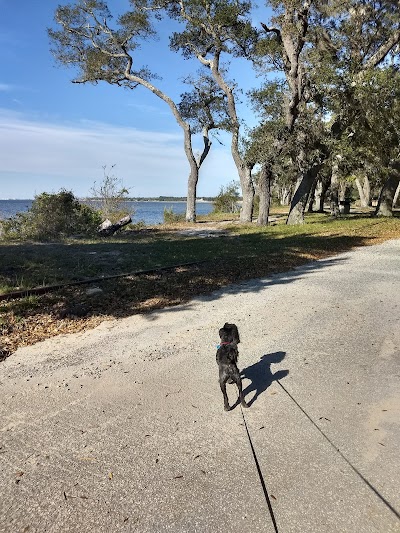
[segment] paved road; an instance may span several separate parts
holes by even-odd
[[[88,333],[60,337],[20,350],[0,366],[1,397],[0,470],[2,493],[0,504],[0,532],[119,532],[228,533],[237,531],[295,533],[388,533],[400,531],[399,389],[400,239],[313,263],[288,273],[235,286],[184,306],[107,323]],[[226,414],[218,384],[215,357],[218,328],[226,321],[236,322],[241,334],[240,365],[243,369],[246,398],[252,406],[242,414],[240,406]],[[228,386],[232,404],[235,399],[234,386]]]

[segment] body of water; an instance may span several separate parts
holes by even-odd
[[[142,221],[147,225],[155,225],[163,222],[163,214],[165,208],[172,208],[175,213],[180,214],[186,212],[186,202],[167,202],[138,201],[136,202],[126,202],[126,205],[132,217],[133,223]],[[28,211],[32,204],[32,200],[0,200],[0,219],[10,218],[20,212]],[[196,209],[198,215],[202,215],[209,214],[213,209],[213,204],[210,202],[197,202]]]

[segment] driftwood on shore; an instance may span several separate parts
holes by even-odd
[[[114,224],[108,219],[107,219],[99,226],[98,233],[104,236],[108,236],[112,235],[117,231],[128,224],[132,222],[131,216],[127,215]]]

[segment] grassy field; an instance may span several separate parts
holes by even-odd
[[[306,262],[334,255],[343,251],[400,237],[400,218],[377,219],[365,214],[352,215],[335,220],[324,214],[308,215],[306,224],[299,226],[285,226],[283,212],[275,214],[276,224],[261,228],[255,225],[241,225],[234,221],[230,222],[204,220],[194,225],[159,226],[134,232],[125,232],[115,237],[92,241],[78,240],[59,243],[0,243],[0,297],[13,291],[54,284],[61,284],[122,274],[127,276],[94,281],[89,284],[70,286],[50,292],[0,300],[0,356],[7,356],[18,348],[58,334],[85,330],[94,327],[103,320],[127,316],[185,302],[197,295],[209,293],[228,284],[292,269]],[[191,262],[195,265],[136,275],[132,273],[142,270],[154,269]],[[102,290],[88,295],[88,289],[95,287]]]

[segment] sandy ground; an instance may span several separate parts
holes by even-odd
[[[90,332],[58,337],[20,350],[0,365],[0,469],[2,496],[0,503],[0,532],[9,532],[226,532],[238,531],[295,533],[400,532],[399,393],[400,372],[400,239],[315,262],[291,272],[240,284],[182,306],[105,323]],[[215,359],[218,330],[226,320],[237,324],[241,333],[240,358],[245,393],[251,409],[224,412]],[[237,398],[233,384],[228,388],[232,405]]]

